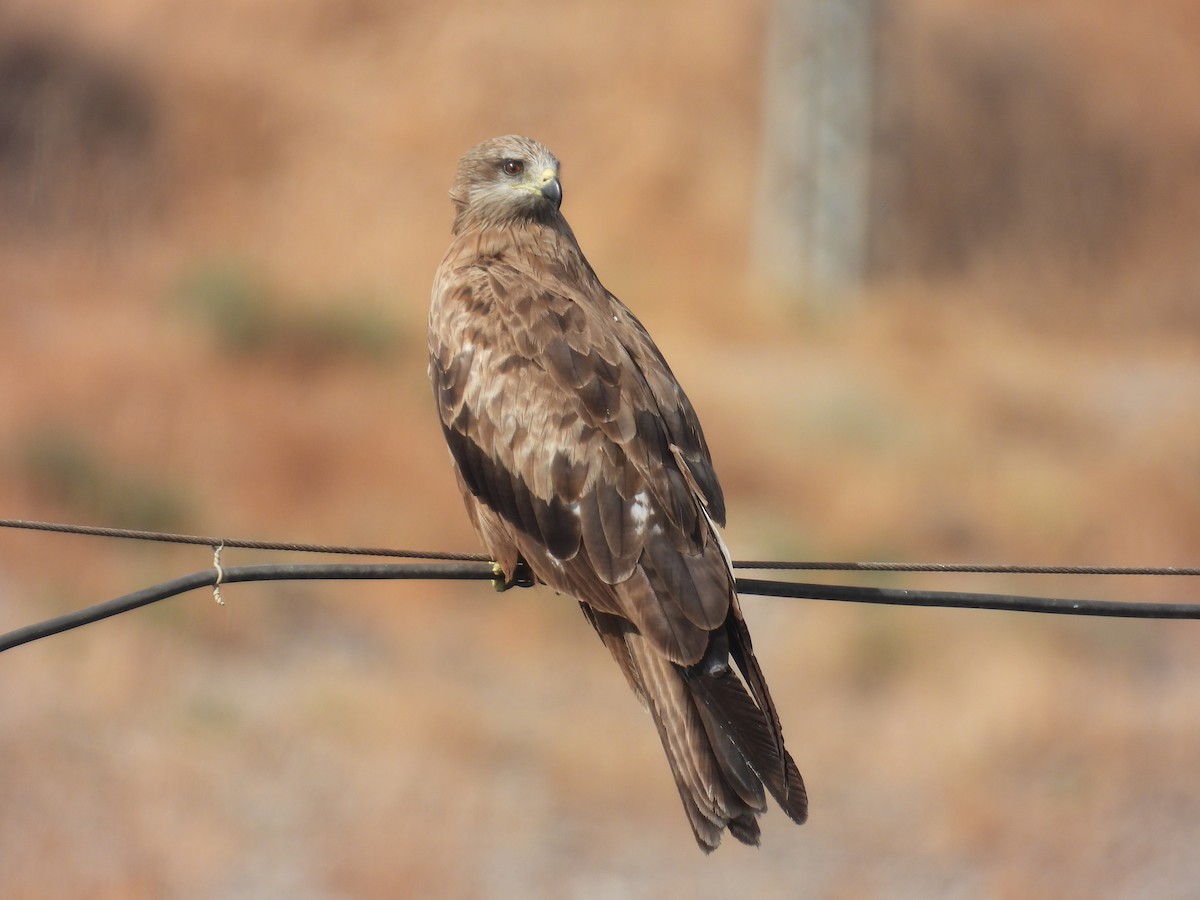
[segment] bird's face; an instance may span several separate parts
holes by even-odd
[[[500,191],[508,190],[533,195],[535,204],[541,200],[549,201],[556,209],[560,206],[562,197],[561,187],[558,177],[558,163],[548,154],[541,159],[516,156],[506,157],[498,161]]]
[[[488,140],[471,149],[461,160],[451,196],[454,201],[469,212],[485,220],[502,221],[525,217],[538,218],[555,213],[561,205],[562,192],[558,174],[559,162],[546,147],[529,138],[510,135]]]

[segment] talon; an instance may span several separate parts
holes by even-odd
[[[536,582],[534,575],[530,567],[523,559],[519,559],[510,581],[510,585],[527,588],[533,587]]]
[[[497,592],[503,592],[515,587],[532,587],[536,582],[531,569],[522,558],[517,563],[511,576],[507,576],[499,563],[493,562],[492,567],[494,574],[492,585]]]

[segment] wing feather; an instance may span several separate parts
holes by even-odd
[[[733,592],[731,579],[711,553],[710,525],[701,508],[722,500],[693,409],[638,321],[606,291],[590,297],[494,260],[484,271],[470,265],[449,277],[443,306],[459,319],[432,331],[431,368],[448,443],[472,498],[513,527],[512,542],[525,559],[546,553],[565,581],[551,586],[578,597],[581,589],[563,564],[571,559],[584,568],[576,574],[616,586],[631,579],[639,568],[649,569],[626,590],[611,592],[600,607],[624,613],[662,642],[661,650],[685,665],[701,658],[711,629],[721,626]],[[538,441],[522,439],[526,433],[538,434]]]
[[[666,659],[683,665],[693,664],[702,659],[709,643],[709,633],[689,620],[678,601],[667,594],[666,584],[654,567],[644,557],[627,580],[614,586],[618,602],[614,611],[629,619]]]
[[[625,581],[631,576],[641,555],[644,537],[644,522],[639,523],[636,516],[637,505],[625,502],[615,485],[597,482],[580,500],[582,540],[589,558],[601,580],[610,585]]]

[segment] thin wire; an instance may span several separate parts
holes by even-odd
[[[394,564],[255,565],[204,570],[0,635],[0,652],[199,588],[236,582],[310,579],[425,579],[490,580],[498,590],[503,584],[491,563],[410,563]],[[1200,619],[1200,604],[1159,604],[951,592],[895,590],[737,578],[738,593],[777,597],[916,606],[1004,610],[1011,611],[1134,618]]]
[[[801,562],[779,561],[736,561],[733,566],[744,569],[771,570],[855,571],[990,574],[1098,575],[1105,576],[1200,576],[1200,567],[1070,566],[987,564],[905,563],[887,562]]]
[[[1156,603],[1039,597],[999,594],[874,588],[738,578],[737,583],[739,593],[798,599],[811,599],[920,607],[967,608],[1036,613],[1128,618],[1174,619],[1200,619],[1200,604]]]
[[[0,635],[0,652],[33,641],[76,628],[196,589],[239,582],[283,580],[374,579],[400,579],[493,580],[497,577],[490,564],[425,564],[337,564],[311,565],[258,565],[214,568],[193,573]]]
[[[491,562],[482,555],[248,540],[0,518],[0,527],[84,535],[211,546],[214,550],[214,568],[160,584],[0,636],[0,651],[125,612],[200,587],[211,586],[220,603],[220,585],[241,581],[312,579],[489,579],[500,589],[501,583]],[[920,606],[969,608],[1080,615],[1149,618],[1200,619],[1200,604],[1156,604],[974,593],[868,588],[740,578],[736,580],[739,593],[779,597]],[[858,562],[844,563],[751,561],[734,563],[739,568],[764,569],[1100,575],[1199,575],[1200,569],[1176,567],[1039,566]],[[447,564],[377,564],[263,565],[226,568],[220,563],[220,552],[225,546],[247,549],[399,557],[455,561]]]
[[[449,552],[250,540],[13,519],[0,519],[0,527],[116,538],[261,550],[473,562],[489,562],[485,555]],[[1064,566],[1051,566],[878,562],[735,561],[734,566],[739,569],[770,570],[858,571],[987,574],[1105,575],[1122,576],[1200,576],[1200,567]]]
[[[270,551],[300,552],[474,562],[486,562],[490,559],[484,555],[447,552],[317,544],[236,539],[173,533],[13,519],[0,519],[0,527],[113,538],[209,546]]]

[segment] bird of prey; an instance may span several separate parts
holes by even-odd
[[[758,844],[766,789],[797,824],[807,817],[807,797],[802,778],[784,746],[781,727],[739,606],[730,557],[717,530],[725,521],[724,499],[696,413],[656,345],[635,315],[600,283],[562,213],[558,160],[540,142],[511,134],[482,142],[462,156],[450,194],[455,210],[450,246],[435,276],[430,317],[430,374],[440,418],[472,523],[507,583],[537,580],[576,600],[655,723],[697,843],[706,853],[718,847],[725,829],[745,844]]]

